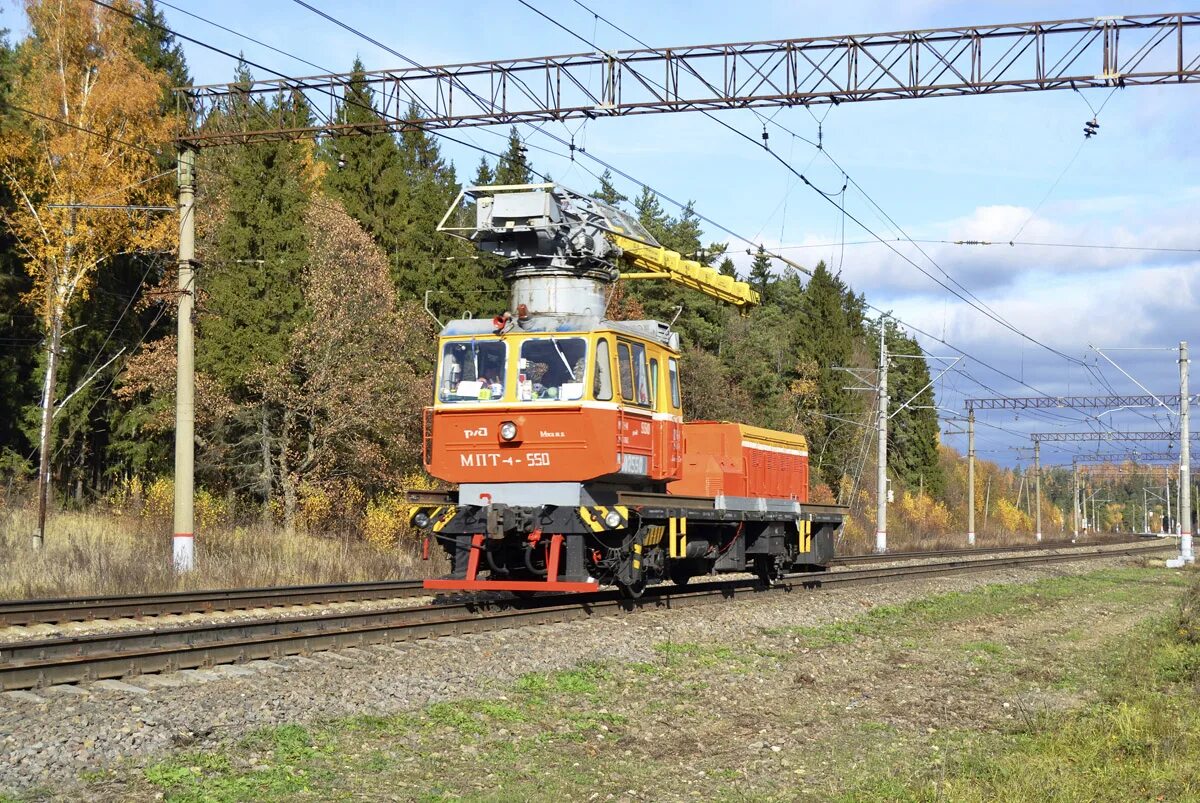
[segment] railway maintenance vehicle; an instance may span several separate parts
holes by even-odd
[[[615,584],[626,596],[639,597],[648,582],[686,583],[691,576],[752,571],[768,584],[783,571],[821,570],[832,560],[835,534],[847,514],[844,507],[808,503],[808,447],[802,435],[719,421],[685,421],[682,404],[679,335],[656,320],[609,320],[606,313],[616,281],[663,278],[747,310],[759,296],[749,285],[662,247],[638,221],[620,209],[554,183],[465,187],[437,228],[503,259],[502,272],[512,294],[509,310],[491,319],[464,318],[447,322],[439,335],[433,404],[423,410],[423,462],[430,475],[458,487],[452,492],[411,492],[413,523],[444,548],[451,561],[450,576],[425,581],[426,588],[445,591],[584,592]]]

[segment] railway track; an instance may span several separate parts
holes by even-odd
[[[175,592],[171,593],[0,601],[0,626],[21,626],[33,624],[209,612],[240,610],[255,608],[399,598],[428,595],[419,579],[315,585]]]
[[[494,630],[539,623],[568,621],[640,610],[673,609],[728,598],[875,583],[1094,558],[1142,555],[1174,546],[1159,542],[1113,549],[1090,548],[1040,555],[1010,556],[800,574],[785,577],[768,590],[751,580],[727,580],[679,587],[654,586],[640,600],[630,601],[608,592],[562,597],[546,597],[522,603],[511,601],[474,601],[344,612],[300,617],[267,617],[248,621],[216,623],[15,642],[0,645],[0,690],[14,690],[273,658],[336,649]]]
[[[994,547],[975,547],[940,550],[878,553],[843,556],[835,558],[832,565],[856,565],[866,563],[918,560],[933,560],[941,558],[977,555],[992,555],[1043,550],[1070,549],[1088,546],[1111,546],[1125,544],[1145,543],[1149,539],[1142,537],[1089,542],[1089,544],[1079,544],[1068,540],[1054,541],[1045,541],[1034,544]]]
[[[422,586],[422,580],[411,579],[282,587],[268,587],[110,596],[97,596],[0,601],[0,627],[181,614],[221,612],[261,608],[392,599],[431,595]],[[1021,546],[904,552],[847,556],[834,559],[834,565],[856,565],[865,563],[936,559],[944,557],[975,556],[1047,549],[1078,547],[1068,541]]]

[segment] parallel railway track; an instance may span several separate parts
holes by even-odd
[[[306,616],[275,616],[245,621],[202,624],[0,644],[0,689],[9,690],[201,667],[336,649],[492,630],[538,623],[568,621],[639,610],[679,608],[725,598],[875,583],[1094,558],[1144,555],[1174,546],[1165,542],[1111,549],[1087,548],[1041,555],[1010,556],[791,575],[780,580],[772,589],[763,589],[752,580],[726,580],[679,587],[659,586],[650,588],[641,600],[629,601],[607,592],[567,597],[547,597],[523,603],[508,601],[478,601],[388,608]]]
[[[145,594],[0,601],[0,627],[179,614],[220,612],[275,607],[393,599],[431,595],[422,586],[422,580],[410,579],[295,586],[191,591]],[[1075,547],[1069,541],[1033,545],[857,555],[836,558],[833,565],[854,565],[887,561],[930,560],[947,557],[977,556],[1036,550]]]

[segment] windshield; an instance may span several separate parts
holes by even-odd
[[[439,398],[441,402],[489,401],[502,399],[504,395],[505,371],[507,356],[507,345],[501,341],[489,340],[446,342],[443,352],[438,387]]]
[[[525,401],[561,400],[566,401],[579,400],[583,396],[586,373],[587,341],[579,337],[529,339],[522,342],[518,370],[518,400]]]

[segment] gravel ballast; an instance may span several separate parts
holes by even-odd
[[[300,657],[98,683],[0,695],[0,790],[15,793],[54,787],[64,794],[81,772],[128,763],[143,764],[176,749],[203,750],[267,725],[311,722],[359,714],[388,714],[418,708],[432,702],[463,697],[484,698],[524,674],[569,668],[587,660],[644,661],[654,658],[654,645],[666,641],[731,640],[762,627],[823,624],[852,617],[875,605],[900,603],[934,593],[968,590],[996,582],[1030,582],[1041,578],[1086,573],[1107,566],[1144,560],[1124,556],[895,583],[797,594],[771,594],[735,602],[546,625]]]

